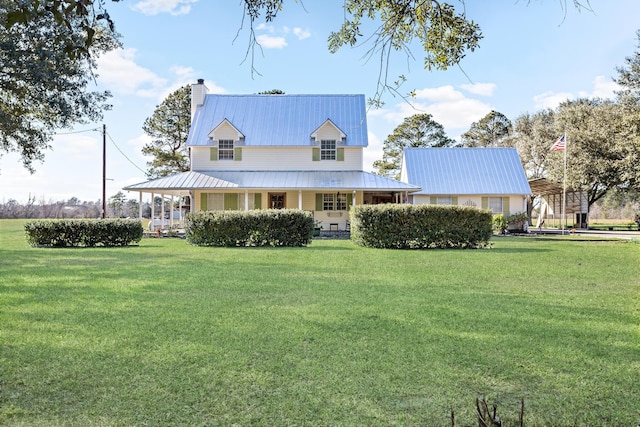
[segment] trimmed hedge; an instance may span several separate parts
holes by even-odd
[[[469,207],[455,206],[420,205],[402,205],[387,204],[383,205],[357,205],[351,211],[351,239],[360,246],[378,248],[411,249],[444,248],[477,248],[486,247],[492,235],[492,213],[486,210]]]
[[[199,246],[217,246],[226,247],[249,246],[280,246],[299,247],[308,245],[312,239],[314,224],[312,212],[291,209],[269,210],[233,211],[205,211],[188,213],[185,219],[184,225],[186,237],[189,243]]]
[[[60,220],[35,220],[25,223],[26,241],[32,246],[71,247],[83,246],[87,247],[104,246],[108,247],[125,246],[139,242],[143,235],[142,223],[138,220],[110,219],[95,220],[83,219],[64,219]]]

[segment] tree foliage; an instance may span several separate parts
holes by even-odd
[[[631,56],[625,58],[625,66],[617,68],[618,74],[616,81],[620,86],[621,90],[617,92],[619,102],[623,108],[623,126],[625,138],[626,152],[625,164],[623,168],[624,179],[628,184],[629,189],[640,192],[640,150],[640,29],[637,33],[638,44],[636,52]]]
[[[585,190],[588,195],[588,202],[590,206],[616,187],[625,185],[625,167],[628,147],[624,138],[623,119],[623,110],[621,106],[611,101],[598,99],[580,99],[575,101],[566,101],[558,107],[556,117],[556,129],[565,129],[567,134],[567,185],[575,189]],[[549,163],[549,176],[561,183],[563,177],[562,152],[557,151],[552,153],[556,158]]]
[[[461,135],[461,140],[464,147],[498,147],[508,145],[508,138],[512,131],[512,122],[503,114],[493,110],[477,122],[473,122],[468,131]]]
[[[555,127],[555,110],[548,109],[531,114],[527,113],[520,116],[515,120],[513,127],[513,132],[509,139],[508,145],[516,148],[520,157],[527,176],[530,179],[543,178],[547,176],[547,167],[551,144],[558,138],[561,133]]]
[[[146,174],[151,178],[161,177],[189,170],[189,157],[186,145],[190,125],[191,113],[190,86],[186,85],[170,94],[154,111],[151,117],[147,118],[143,125],[144,132],[152,138],[151,142],[144,145],[141,152],[145,155],[154,157],[152,161],[148,162],[149,168]]]
[[[90,44],[87,48],[87,24],[82,19],[60,15],[61,1],[26,2],[15,0],[4,0],[0,6],[0,152],[18,152],[26,168],[33,172],[33,161],[44,159],[44,151],[49,149],[55,129],[69,128],[76,124],[92,122],[102,119],[102,112],[110,107],[107,103],[109,92],[90,91],[89,86],[94,78],[95,63],[93,57],[119,46],[114,34],[93,22]]]
[[[455,146],[456,142],[447,136],[442,125],[435,121],[430,114],[418,114],[405,118],[403,122],[394,129],[393,133],[386,138],[383,145],[383,156],[382,160],[374,161],[373,166],[378,170],[378,174],[392,178],[398,179],[400,175],[400,171],[403,152],[404,148],[437,147],[448,147]]]

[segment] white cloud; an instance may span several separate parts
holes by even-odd
[[[288,45],[284,37],[277,37],[266,35],[257,35],[256,40],[263,48],[270,49],[282,49]]]
[[[428,88],[420,89],[415,91],[415,98],[419,100],[424,99],[429,101],[440,102],[449,102],[464,99],[464,95],[459,91],[455,90],[454,86],[448,85],[435,88]]]
[[[431,114],[436,122],[440,123],[451,137],[457,137],[460,131],[466,131],[471,124],[485,116],[492,109],[490,105],[486,103],[473,98],[467,97],[461,92],[448,85],[435,88],[425,88],[416,91],[416,102],[409,103],[405,102],[396,105],[391,109],[383,109],[379,114],[389,122],[395,123],[394,127],[398,125],[407,117],[417,114],[427,113]]]
[[[265,23],[259,23],[255,28],[255,30],[264,30],[270,33],[273,33],[275,30],[273,26]],[[285,33],[287,29],[285,26]]]
[[[311,37],[311,33],[307,30],[304,30],[298,27],[296,27],[293,29],[293,33],[299,40],[303,40],[308,38]]]
[[[610,78],[603,76],[596,76],[593,81],[593,89],[589,97],[609,98],[610,99],[615,98],[615,92],[621,90],[620,86]]]
[[[460,87],[465,90],[471,93],[476,95],[487,96],[492,96],[497,84],[492,83],[477,83],[475,84],[471,84],[461,85]]]
[[[592,87],[590,91],[580,91],[576,94],[568,92],[561,92],[557,93],[552,91],[548,91],[533,97],[534,103],[536,109],[554,109],[559,106],[562,102],[569,100],[573,100],[578,97],[585,98],[615,98],[615,91],[621,90],[618,84],[604,76],[596,76],[592,82]]]
[[[146,15],[156,15],[162,13],[168,13],[174,16],[188,14],[191,9],[191,5],[197,2],[199,0],[143,0],[136,3],[132,6],[133,10],[140,12]]]
[[[541,94],[534,96],[534,104],[536,109],[554,109],[559,106],[559,104],[569,99],[576,98],[573,94],[568,92],[564,92],[556,93],[552,91],[548,91]]]
[[[157,96],[159,91],[168,84],[166,79],[160,77],[149,69],[139,66],[135,61],[136,50],[129,48],[114,50],[103,55],[97,60],[98,66],[99,82],[104,85],[114,93],[122,95],[134,95],[153,98]]]
[[[363,155],[363,162],[364,170],[370,172],[374,171],[373,166],[372,167],[374,161],[382,159],[383,151],[383,142],[377,135],[370,131],[368,133],[368,147],[364,150]]]

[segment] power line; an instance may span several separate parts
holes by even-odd
[[[133,162],[120,148],[115,142],[109,133],[107,131],[106,135],[110,138],[109,139],[115,147],[126,160],[132,165],[146,175],[146,172]]]
[[[83,133],[90,132],[98,132],[102,131],[98,128],[93,128],[95,129],[89,129],[77,131],[67,132],[56,132],[55,135],[67,135]]]

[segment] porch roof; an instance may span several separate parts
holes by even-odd
[[[218,191],[233,190],[310,190],[371,191],[412,192],[420,191],[420,187],[363,171],[189,171],[128,186],[123,190],[150,193],[162,193],[170,195],[188,195],[190,190],[214,190]]]

